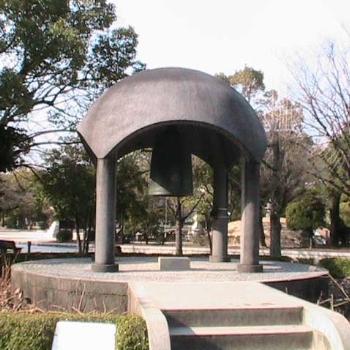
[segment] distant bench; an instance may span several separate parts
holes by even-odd
[[[16,245],[14,241],[2,240],[0,240],[0,252],[1,254],[5,254],[10,252],[14,254],[18,254],[21,252],[22,248],[20,248],[16,247]]]

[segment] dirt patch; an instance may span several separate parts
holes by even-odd
[[[332,278],[330,281],[330,299],[326,302],[324,306],[328,307],[344,315],[350,323],[350,278],[348,278],[333,280]]]
[[[286,218],[281,218],[281,227],[282,225],[281,234],[281,244],[283,248],[296,248],[307,247],[309,244],[308,238],[303,235],[301,231],[294,231],[287,228],[286,222]],[[239,246],[240,242],[241,224],[241,220],[229,222],[228,231],[229,246]],[[263,220],[263,224],[266,243],[268,247],[270,243],[270,219],[266,217]]]

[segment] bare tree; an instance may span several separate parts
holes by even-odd
[[[170,198],[168,202],[170,211],[173,213],[176,223],[175,244],[176,242],[176,256],[183,256],[183,246],[182,242],[183,234],[183,227],[186,220],[193,214],[200,203],[204,195],[202,195],[196,199],[194,203],[190,203],[188,197],[178,197]],[[193,204],[186,210],[183,208],[186,207],[190,204]]]
[[[303,175],[307,164],[306,157],[305,145],[308,141],[301,128],[303,115],[299,105],[287,99],[279,100],[276,91],[270,91],[266,106],[265,111],[262,115],[262,119],[268,138],[268,148],[264,160],[262,171],[262,196],[270,205],[270,256],[281,256],[281,226],[280,219],[288,202],[295,198],[305,185],[305,178]]]
[[[305,112],[304,126],[315,142],[315,146],[311,155],[312,169],[311,174],[323,182],[329,190],[330,203],[331,235],[333,244],[337,244],[343,234],[344,226],[339,216],[339,206],[342,193],[350,197],[350,183],[349,179],[350,173],[350,68],[349,64],[350,50],[344,50],[334,44],[330,43],[320,56],[316,66],[301,64],[294,74],[299,90],[298,100]]]

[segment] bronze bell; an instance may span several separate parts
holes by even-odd
[[[179,132],[175,127],[168,127],[166,130],[157,135],[152,154],[149,187],[149,194],[155,196],[187,196],[192,195],[193,191],[191,154],[186,149]]]

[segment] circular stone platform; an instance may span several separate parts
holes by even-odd
[[[32,261],[16,264],[12,267],[12,279],[13,287],[22,289],[25,296],[29,297],[34,304],[45,309],[69,309],[74,308],[86,311],[92,310],[126,312],[128,303],[128,283],[137,282],[167,282],[171,283],[182,282],[196,282],[251,281],[260,282],[287,292],[293,295],[312,301],[317,300],[321,292],[325,293],[327,289],[327,270],[317,267],[303,264],[269,261],[263,261],[264,273],[237,273],[238,260],[227,263],[210,263],[207,258],[191,258],[191,269],[184,271],[159,271],[157,257],[121,257],[116,261],[119,265],[119,273],[95,273],[91,271],[91,258],[57,259]]]

